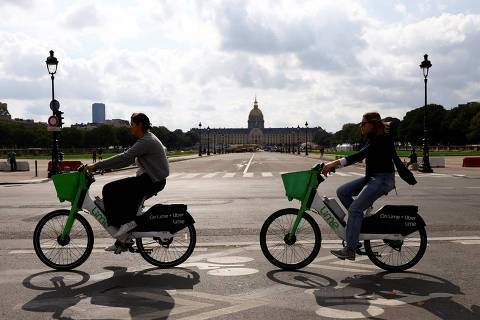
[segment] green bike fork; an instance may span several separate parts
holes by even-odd
[[[312,189],[310,189],[307,193],[302,203],[295,221],[291,231],[290,232],[288,236],[287,242],[293,242],[294,237],[299,224],[303,215],[303,214],[307,209],[307,203],[309,198],[312,191]]]
[[[82,192],[83,187],[81,183],[78,188],[77,193],[73,202],[72,201],[72,206],[63,231],[61,235],[58,239],[60,244],[65,243],[66,245],[69,241],[69,235],[72,227],[75,220],[75,214],[80,210],[77,206],[80,196]]]

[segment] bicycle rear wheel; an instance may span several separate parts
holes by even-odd
[[[383,269],[389,271],[403,271],[412,267],[418,263],[425,253],[427,245],[427,236],[424,226],[422,228],[405,237],[405,240],[364,240],[366,254],[374,264]]]
[[[260,243],[262,251],[267,260],[277,267],[287,270],[293,270],[303,268],[313,261],[319,252],[321,245],[321,232],[316,222],[308,213],[304,212],[301,219],[293,239],[289,242],[288,236],[293,226],[298,214],[298,210],[290,208],[280,210],[272,214],[265,222],[262,227],[260,234]]]
[[[142,257],[148,262],[160,268],[168,268],[176,266],[187,260],[194,250],[196,242],[196,231],[192,223],[174,234],[170,239],[163,241],[159,238],[137,238],[136,241],[137,247]]]
[[[69,210],[56,210],[47,214],[40,220],[35,229],[33,237],[33,243],[36,254],[43,263],[52,268],[59,270],[70,270],[79,266],[87,260],[93,248],[94,238],[91,227],[85,218],[79,214],[75,214],[75,219],[70,232],[63,241],[60,239],[69,215]]]

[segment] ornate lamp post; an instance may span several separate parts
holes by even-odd
[[[300,127],[298,124],[297,131],[297,154],[300,155]]]
[[[427,119],[427,80],[429,69],[432,65],[428,59],[428,55],[426,53],[424,56],[424,60],[421,62],[420,67],[423,70],[425,89],[425,94],[424,117],[424,127],[423,150],[423,160],[422,164],[419,169],[420,172],[431,173],[433,171],[430,165],[429,158],[428,135],[427,122],[426,117]]]
[[[202,147],[201,132],[201,128],[202,126],[201,121],[198,126],[199,126],[199,138],[200,136],[199,141],[199,156],[202,156]]]
[[[308,122],[306,122],[305,125],[306,129],[305,134],[306,138],[305,139],[306,143],[305,150],[305,155],[308,156],[308,134],[307,136],[308,132]]]
[[[210,129],[208,125],[207,130],[207,154],[209,157],[210,153],[209,140]]]
[[[64,113],[59,110],[60,106],[59,101],[55,100],[54,93],[54,75],[57,71],[58,61],[56,57],[54,57],[54,50],[50,50],[50,56],[46,58],[47,70],[51,76],[52,88],[52,100],[50,104],[50,108],[52,111],[54,116],[58,118],[59,123],[58,127],[61,128],[62,126],[62,114]],[[53,131],[52,157],[52,163],[51,168],[48,174],[48,177],[61,173],[61,170],[59,164],[58,141],[59,137],[59,131]]]

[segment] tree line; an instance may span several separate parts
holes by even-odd
[[[449,110],[440,105],[432,104],[427,106],[427,124],[429,141],[429,145],[455,145],[480,144],[480,102],[471,102],[466,104],[462,104]],[[63,128],[60,137],[60,147],[77,148],[88,148],[116,146],[127,147],[133,145],[137,138],[130,133],[130,129],[126,127],[116,127],[109,125],[102,125],[92,130],[85,131],[74,128]],[[29,148],[33,147],[42,148],[51,148],[52,142],[52,134],[43,126],[39,125],[29,126],[8,122],[0,122],[0,148]],[[384,118],[384,121],[391,122],[390,130],[396,141],[404,144],[421,145],[423,137],[423,126],[424,106],[407,112],[402,120],[390,117]],[[359,128],[359,123],[348,123],[343,125],[342,129],[334,133],[330,133],[321,128],[314,134],[314,143],[329,147],[342,143],[360,144],[364,141]],[[179,129],[172,131],[163,126],[153,127],[152,132],[166,145],[169,150],[180,149],[193,146],[199,142],[199,135],[193,131],[184,132]]]
[[[133,145],[137,138],[131,134],[129,127],[115,127],[111,125],[99,125],[101,126],[88,131],[81,130],[69,127],[62,129],[59,143],[61,148],[94,148],[116,146],[124,148]],[[47,130],[47,128],[41,125],[28,126],[7,122],[0,122],[0,146],[3,148],[51,148],[52,144],[52,133]],[[191,131],[185,133],[179,129],[170,132],[166,127],[161,126],[152,128],[152,132],[167,146],[169,150],[179,149],[193,145],[199,141],[198,134]]]
[[[427,124],[429,145],[455,145],[480,144],[480,102],[471,102],[457,106],[447,111],[443,106],[434,104],[427,105]],[[418,146],[422,144],[424,133],[424,107],[420,107],[407,112],[402,120],[391,117],[384,118],[383,121],[390,122],[390,133],[394,138],[398,142],[405,145],[409,144]],[[359,123],[348,123],[343,125],[342,129],[334,133],[330,133],[320,128],[314,136],[314,143],[330,147],[341,143],[360,144],[364,141],[359,128]]]

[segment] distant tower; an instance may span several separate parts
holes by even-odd
[[[101,123],[105,124],[105,104],[101,103],[96,103],[92,104],[92,122],[95,123]]]

